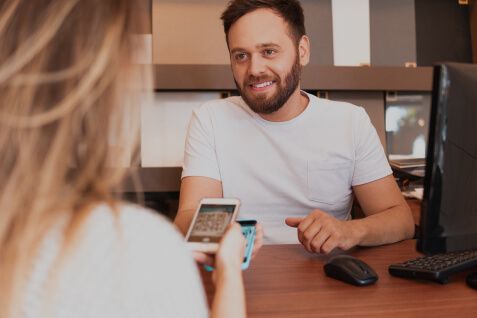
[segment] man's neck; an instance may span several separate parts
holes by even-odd
[[[300,89],[298,86],[297,88],[290,97],[284,105],[277,111],[273,113],[269,114],[259,114],[262,118],[268,121],[275,122],[282,122],[291,120],[295,118],[301,114],[306,108],[309,102],[308,97],[302,94]]]

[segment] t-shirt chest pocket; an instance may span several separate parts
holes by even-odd
[[[308,161],[308,196],[310,200],[332,205],[340,202],[347,201],[352,193],[351,186],[351,180],[353,168],[353,162],[340,160],[341,161]]]

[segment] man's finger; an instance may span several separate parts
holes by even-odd
[[[298,226],[303,219],[304,218],[298,217],[289,217],[285,219],[285,222],[288,226],[297,228]]]
[[[312,225],[315,220],[313,216],[313,215],[310,214],[301,221],[297,228],[298,239],[303,245],[304,240],[304,236],[303,234],[308,228],[308,227]]]
[[[338,245],[338,243],[335,238],[331,237],[330,237],[321,245],[320,252],[324,254],[328,254],[334,250]]]
[[[323,230],[315,236],[310,245],[311,250],[316,253],[320,253],[322,251],[322,247],[325,242],[330,239],[331,234],[325,229],[326,230]]]
[[[302,243],[307,251],[312,252],[313,252],[311,245],[311,243],[314,239],[316,235],[318,235],[322,227],[321,226],[320,222],[319,222],[315,220],[303,233],[303,241]]]

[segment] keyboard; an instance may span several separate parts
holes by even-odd
[[[445,253],[419,257],[397,264],[393,264],[389,266],[388,270],[391,275],[401,277],[407,278],[431,280],[443,284],[447,283],[450,275],[459,272],[464,271],[473,267],[477,267],[477,250],[468,250],[462,251]]]

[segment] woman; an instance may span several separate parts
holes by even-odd
[[[131,13],[131,0],[1,0],[0,5],[0,291],[0,317],[203,317],[208,315],[205,299],[196,267],[179,234],[163,219],[148,210],[116,200],[111,192],[122,180],[121,169],[107,169],[129,152],[137,137],[136,98],[151,90],[150,76],[130,63],[132,52],[129,35],[138,22]],[[216,256],[216,292],[211,311],[211,317],[242,317],[246,315],[240,266],[243,256],[244,240],[238,225],[233,225],[228,231]]]

